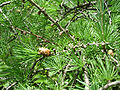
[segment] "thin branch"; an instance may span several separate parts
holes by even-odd
[[[62,81],[62,85],[64,85],[64,80],[66,76],[66,74],[71,62],[72,62],[72,58],[68,63],[64,71]]]
[[[83,7],[87,6],[86,7],[88,8],[85,8],[84,11],[87,10],[96,10],[96,8],[90,7],[88,6],[90,6],[96,3],[96,1],[93,1],[89,3],[84,3],[79,5],[79,0],[77,5],[78,6],[76,6],[72,8],[67,7],[64,3],[63,5],[63,1],[60,6],[62,9],[62,11],[64,6],[65,10],[65,13],[64,13],[62,18],[61,19],[56,22],[58,22],[62,21],[65,17],[68,17],[66,16],[67,14],[70,15],[71,13],[70,12],[74,10],[76,10],[78,11],[77,12],[82,10],[77,10],[78,9],[76,8],[83,9]],[[66,12],[66,10],[67,10],[67,11]],[[70,14],[68,14],[68,13],[69,13]]]
[[[37,60],[33,63],[31,70],[30,68],[31,73],[29,77],[31,78],[33,75],[35,65],[36,67],[37,62],[41,61],[41,60],[46,57],[43,56]]]
[[[74,22],[81,18],[85,18],[87,16],[81,15],[83,16],[78,16],[72,21]]]
[[[33,76],[40,72],[44,72],[47,71],[54,70],[54,68],[42,68],[44,69],[40,69],[33,71],[32,76]],[[47,76],[49,76],[48,74]]]
[[[120,66],[119,60],[118,62],[115,58],[114,58],[111,56],[109,57],[112,59],[113,59],[113,61],[117,63],[116,67],[117,65],[117,67]]]
[[[85,64],[84,67],[84,75],[86,86],[85,85],[85,90],[90,90],[88,86],[89,86],[90,82],[89,84],[88,72]],[[86,64],[85,57],[85,56],[83,56],[83,60]]]
[[[88,46],[96,45],[98,47],[100,45],[104,46],[102,45],[108,45],[109,43],[110,42],[105,42],[95,43],[97,42],[89,43],[89,42],[86,44],[81,43],[83,44],[81,44],[79,43],[72,48],[74,48],[83,47],[81,48],[86,48]]]
[[[43,42],[53,43],[53,44],[57,45],[57,44],[46,39],[41,36],[35,34],[31,32],[22,30],[22,29],[16,27],[17,30],[21,31],[21,33],[26,34],[24,35],[29,34],[30,34],[38,38],[36,39],[40,39],[39,38],[43,39]]]
[[[17,34],[17,33],[14,26],[13,26],[11,21],[9,19],[3,12],[1,8],[0,7],[0,11],[9,23],[15,35]]]
[[[103,5],[102,6],[103,1],[101,0],[100,0],[100,17],[101,21],[100,19],[101,23],[101,28],[103,40],[104,40],[104,34],[103,21],[103,9],[102,11]],[[104,47],[103,46],[103,48],[104,48]]]
[[[5,2],[1,4],[0,3],[0,7],[2,7],[11,3],[11,1],[6,1],[8,2]]]
[[[110,87],[114,86],[115,85],[120,85],[120,81],[115,81],[107,84],[103,87],[98,90],[106,90]]]
[[[111,12],[108,7],[106,0],[104,0],[105,5],[107,9],[109,17],[109,24],[111,25],[112,24],[111,13]]]
[[[73,6],[74,4],[71,0],[68,0]]]
[[[23,21],[25,21],[30,15],[33,11],[35,9],[31,9],[33,10],[30,10],[28,14],[24,17]],[[21,15],[22,17],[22,14]]]
[[[65,31],[64,28],[63,28],[51,17],[46,13],[45,9],[44,9],[37,4],[32,0],[28,0],[28,1],[40,10],[44,15],[46,17],[58,27],[61,31]]]
[[[14,82],[14,83],[7,87],[6,90],[8,90],[13,86],[18,83],[16,82]]]
[[[37,62],[43,59],[44,57],[44,56],[35,61],[31,69],[32,70],[33,70]]]
[[[117,65],[119,63],[116,59],[111,56],[109,57],[114,60],[115,63],[116,61]]]
[[[84,3],[76,6],[72,8],[69,8],[67,12],[65,12],[63,16],[68,15],[66,14],[72,11],[78,9],[76,8],[81,9],[85,8],[83,7],[87,7],[87,8],[93,5],[94,4],[96,4],[96,1],[92,1],[91,3]]]
[[[42,36],[39,36],[31,32],[22,30],[22,29],[16,27],[17,30],[21,31],[21,33],[26,34],[30,34],[37,37],[38,38],[44,39],[43,38]]]
[[[92,21],[97,22],[99,22],[97,20],[90,15],[88,11],[87,12],[87,17],[91,19]],[[95,14],[97,13],[92,13]]]
[[[12,36],[12,39],[9,40],[8,43],[9,43],[15,40],[17,37],[16,36]],[[11,37],[10,38],[11,38]]]
[[[63,32],[67,33],[67,34],[74,42],[75,39],[73,37],[72,38],[70,34],[68,34],[69,29],[68,31],[68,29],[66,30],[61,26],[58,24],[58,21],[56,21],[46,13],[45,9],[44,9],[37,4],[32,0],[28,0],[28,1],[41,11],[44,15],[46,17],[52,22],[54,23],[52,24],[55,24],[59,29],[60,30],[62,31],[59,33],[62,33],[58,35],[62,35]]]
[[[70,24],[73,20],[77,14],[77,13],[70,19],[72,20],[69,20],[67,24],[65,26],[66,30]]]
[[[33,11],[35,9],[31,9],[33,10],[30,10],[28,14],[27,14],[25,18],[24,16],[23,22],[29,31],[30,32],[31,32],[29,26],[27,24],[28,22],[31,26],[32,24],[27,20],[26,20]],[[22,13],[20,12],[21,17],[22,15]],[[27,22],[27,23],[26,24],[26,22]]]
[[[99,47],[99,45],[108,45],[109,43],[110,42],[105,42],[95,43],[97,42],[89,43],[85,44],[78,42],[78,44],[74,46],[75,45],[70,45],[70,47],[71,49],[67,48],[69,49],[63,49],[63,52],[66,52],[71,50],[72,49],[74,50],[76,56],[78,51],[80,54],[80,51],[79,50],[75,51],[75,48],[79,48],[80,47],[85,49],[86,48],[89,46],[95,45],[95,46]]]
[[[63,17],[57,21],[55,22],[59,22],[62,21],[64,18],[67,17],[67,15],[70,15],[71,13],[74,13],[74,12],[71,12],[72,11],[75,10],[75,13],[79,14],[77,12],[80,12],[81,13],[82,12],[83,16],[87,16],[83,13],[83,11],[86,11],[86,10],[97,10],[95,9],[96,8],[90,7],[92,5],[96,3],[96,1],[90,2],[90,3],[84,3],[79,5],[79,1],[77,5],[78,5],[72,8],[70,8],[64,4],[61,4],[61,6],[60,7],[63,9],[63,6],[65,8],[65,13],[63,14]],[[65,25],[65,28],[66,26],[69,26],[70,23],[72,22],[70,21]],[[79,18],[77,17],[77,19],[76,20],[73,20],[73,22],[76,21]],[[87,8],[84,8],[84,7],[87,7]],[[55,24],[52,24],[52,26]],[[79,11],[78,9],[80,9]],[[69,13],[70,11],[71,13]],[[82,8],[82,11],[81,11]],[[66,13],[69,13],[69,14]],[[85,9],[83,10],[83,9]],[[80,16],[81,17],[81,16]]]

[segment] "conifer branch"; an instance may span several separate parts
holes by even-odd
[[[17,30],[21,31],[22,34],[27,35],[25,34],[30,34],[34,36],[38,39],[40,38],[43,39],[43,42],[52,43],[56,45],[57,45],[57,44],[46,39],[41,36],[35,34],[31,32],[22,30],[22,29],[16,27]]]
[[[46,17],[58,27],[61,31],[65,31],[64,28],[61,27],[58,23],[59,22],[57,22],[51,17],[46,13],[45,9],[44,9],[37,4],[32,0],[28,0],[28,1],[40,10],[44,15]]]
[[[55,24],[59,29],[60,30],[62,31],[58,34],[61,35],[63,34],[61,33],[65,33],[63,32],[67,33],[67,34],[74,42],[75,39],[72,35],[68,34],[68,30],[69,32],[68,28],[66,31],[60,24],[59,26],[58,21],[56,21],[50,16],[46,13],[45,9],[41,7],[32,0],[27,0],[37,8],[41,11],[39,12],[42,12],[46,18],[48,18],[52,23],[53,21],[53,26]]]

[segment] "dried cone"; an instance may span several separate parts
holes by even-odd
[[[109,55],[113,56],[114,55],[113,50],[109,50],[108,53]]]
[[[38,54],[43,54],[41,55],[49,56],[50,54],[50,50],[46,48],[40,47],[42,48],[39,48]]]

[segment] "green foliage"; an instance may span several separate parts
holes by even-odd
[[[0,65],[0,89],[4,90],[4,89],[27,90],[40,90],[38,89],[47,90],[82,90],[87,87],[91,90],[98,90],[102,87],[111,82],[118,80],[120,80],[120,69],[119,67],[120,51],[120,4],[119,0],[106,0],[106,5],[104,0],[34,0],[34,2],[40,6],[43,11],[41,11],[28,1],[31,0],[11,0],[11,4],[6,4],[2,6],[1,5],[8,2],[8,0],[2,0],[0,4]],[[42,54],[38,54],[38,49],[42,47],[49,49],[51,54],[47,56]],[[89,81],[89,85],[86,81],[85,74],[86,71]],[[108,54],[109,49],[113,51],[113,55]],[[115,87],[120,90],[120,87],[116,85]],[[114,89],[114,86],[109,88]],[[64,30],[60,29],[61,26]],[[45,53],[46,51],[42,52]]]
[[[97,86],[101,87],[98,85],[102,85],[102,86],[107,82],[110,80],[112,81],[112,80],[116,79],[117,74],[118,76],[117,70],[116,70],[114,65],[112,64],[111,59],[110,59],[107,57],[103,60],[100,59],[102,58],[97,56],[97,60],[93,59],[90,63],[90,68],[89,66],[88,70],[91,76],[90,77],[92,82],[91,83],[91,88],[94,88],[94,86],[99,87]],[[105,59],[105,63],[104,61]],[[97,81],[97,85],[96,83]],[[97,87],[96,89],[98,89]]]

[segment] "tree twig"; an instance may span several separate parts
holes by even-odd
[[[108,7],[107,2],[108,1],[104,0],[105,5],[107,9],[109,17],[109,24],[111,25],[112,24],[111,13],[111,12]]]
[[[45,9],[44,9],[37,4],[32,0],[28,0],[28,1],[40,10],[44,15],[46,17],[58,27],[61,31],[65,31],[64,28],[61,27],[58,23],[59,22],[57,22],[51,17],[46,13]]]
[[[104,25],[103,20],[104,22],[103,18],[104,20],[103,15],[104,15],[103,12],[102,7],[103,9],[103,2],[104,1],[100,0],[100,5],[99,3],[100,7],[100,18],[101,26],[100,24],[101,27],[102,37],[104,41],[104,26],[103,23]],[[104,46],[103,47],[104,49]]]
[[[5,2],[1,4],[0,3],[0,7],[2,7],[11,3],[11,1],[6,1],[8,2]]]
[[[79,47],[86,48],[88,46],[96,45],[98,47],[100,45],[108,45],[109,43],[110,42],[105,42],[95,43],[97,42],[90,43],[88,42],[87,44],[82,44],[84,43],[81,44],[79,43],[73,47],[75,48]]]
[[[72,8],[69,8],[68,11],[65,12],[63,16],[68,15],[66,14],[72,11],[77,9],[77,8],[81,9],[82,8],[83,10],[83,7],[87,7],[87,8],[94,4],[96,4],[96,1],[93,1],[89,3],[84,3],[76,6]]]
[[[73,41],[76,40],[72,37],[70,36],[72,35],[68,34],[68,30],[69,32],[68,28],[66,31],[60,24],[59,26],[58,21],[56,21],[46,13],[45,9],[44,9],[37,4],[32,0],[28,0],[30,3],[34,5],[34,6],[40,10],[40,12],[42,12],[46,18],[48,18],[52,23],[53,21],[53,25],[54,23],[59,29],[60,30],[62,31],[59,33],[62,33],[58,35],[60,35],[64,32],[67,32],[67,34]]]
[[[90,90],[88,86],[89,86],[89,81],[87,69],[85,64],[84,66],[84,75],[86,86],[85,85],[85,90]],[[85,56],[83,56],[83,60],[86,64],[85,57]]]
[[[68,63],[64,71],[62,79],[62,85],[64,85],[64,80],[66,76],[66,74],[71,62],[72,62],[72,58]]]
[[[120,85],[120,81],[116,81],[109,83],[99,89],[100,90],[106,90],[110,87],[114,86],[115,85]]]
[[[7,87],[6,90],[8,90],[13,86],[18,83],[16,82],[14,82],[14,83]]]
[[[72,20],[69,20],[67,24],[65,26],[66,30],[70,24],[73,20],[77,14],[77,13],[70,19]]]
[[[53,43],[53,44],[57,45],[57,44],[46,39],[41,36],[35,34],[31,32],[22,30],[22,29],[16,27],[17,30],[21,31],[21,33],[26,34],[30,34],[36,37],[38,38],[36,39],[40,38],[43,39],[43,42]]]
[[[42,56],[42,57],[35,61],[32,66],[30,70],[31,70],[31,73],[29,77],[31,78],[33,74],[34,70],[35,65],[36,67],[37,62],[38,62],[44,58],[46,57],[44,56]]]
[[[114,59],[112,60],[118,64],[116,65],[117,67],[120,66],[120,62],[116,60],[116,59],[111,56],[109,57],[112,59]]]

